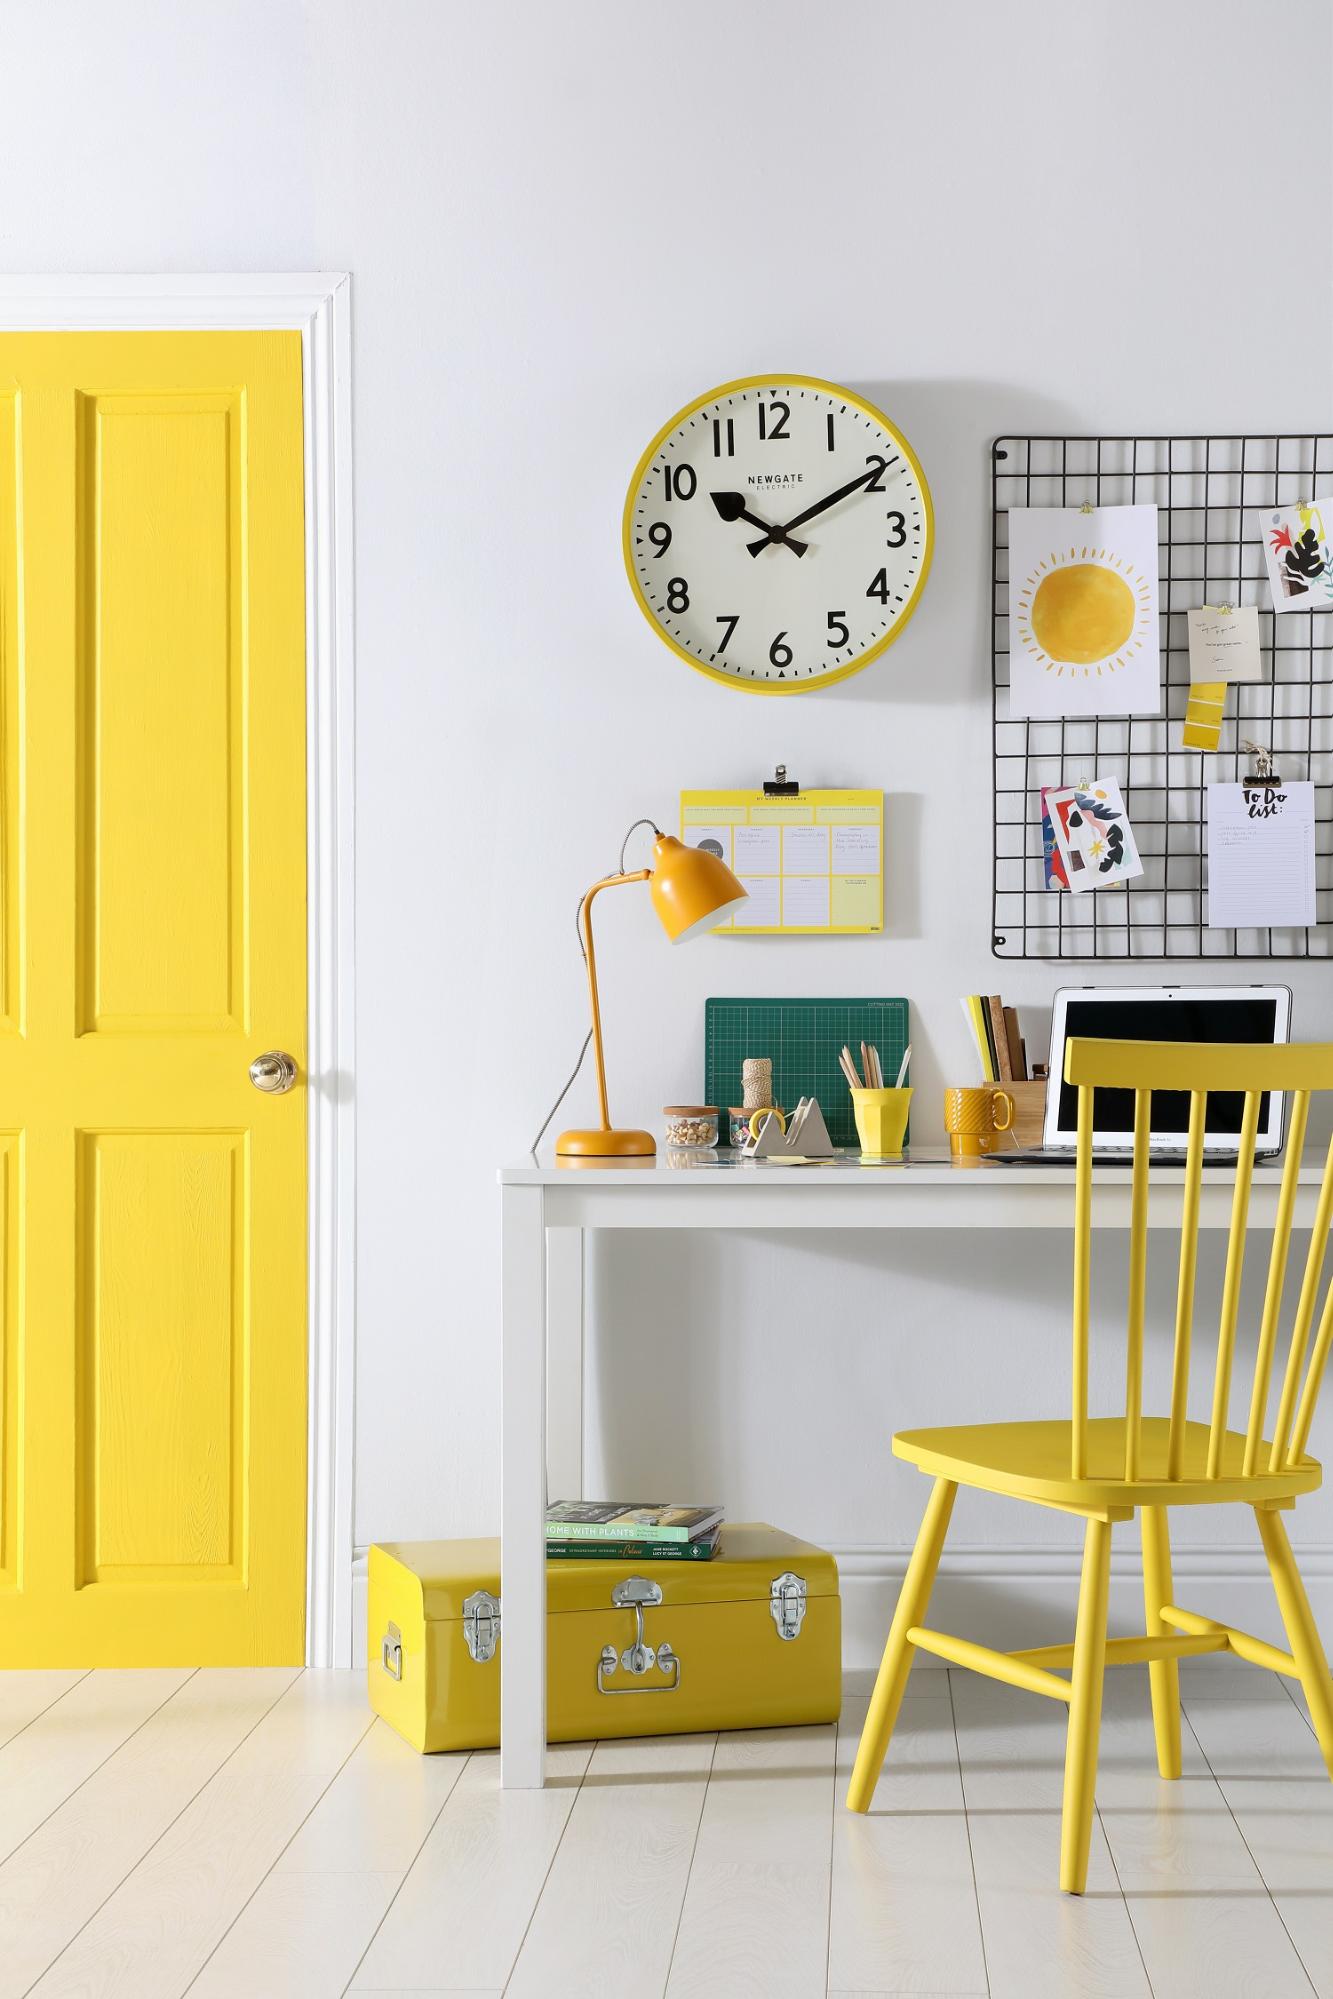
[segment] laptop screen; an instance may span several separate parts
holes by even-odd
[[[1248,992],[1178,989],[1158,995],[1064,992],[1056,1000],[1056,1039],[1089,1038],[1194,1042],[1258,1043],[1268,1045],[1287,1039],[1291,998],[1287,988],[1257,988]],[[1133,1144],[1134,1091],[1098,1088],[1095,1099],[1095,1141],[1101,1145]],[[1188,1091],[1153,1091],[1151,1137],[1156,1145],[1184,1147],[1189,1127],[1190,1098]],[[1204,1144],[1218,1150],[1239,1138],[1245,1101],[1241,1091],[1208,1094]],[[1047,1143],[1073,1143],[1077,1129],[1077,1090],[1063,1081],[1063,1045],[1053,1045],[1052,1056],[1060,1061],[1058,1112],[1053,1134],[1049,1117]],[[1281,1103],[1266,1092],[1260,1100],[1259,1149],[1275,1150],[1280,1143]]]

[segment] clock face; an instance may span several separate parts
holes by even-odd
[[[898,636],[915,606],[929,569],[933,540],[932,510],[925,478],[910,445],[881,412],[843,388],[808,377],[774,375],[726,384],[678,413],[648,448],[631,483],[624,516],[625,562],[640,606],[668,644],[693,666],[719,680],[759,692],[788,693],[826,685],[866,666]]]

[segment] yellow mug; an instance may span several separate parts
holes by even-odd
[[[909,1087],[901,1088],[853,1089],[851,1093],[863,1161],[877,1163],[901,1160],[903,1142],[913,1090]]]
[[[944,1121],[953,1157],[974,1157],[991,1150],[997,1133],[1010,1130],[1015,1114],[1014,1098],[1000,1086],[988,1085],[971,1087],[951,1087],[945,1091]]]

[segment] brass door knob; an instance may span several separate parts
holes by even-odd
[[[249,1077],[255,1088],[267,1094],[285,1094],[293,1088],[298,1076],[297,1064],[291,1055],[281,1050],[269,1050],[257,1057],[249,1064]]]

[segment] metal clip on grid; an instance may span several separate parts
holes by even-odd
[[[1282,779],[1275,769],[1271,750],[1244,738],[1240,746],[1249,752],[1253,760],[1253,769],[1243,775],[1241,782],[1245,789],[1256,789],[1271,786],[1281,786]]]

